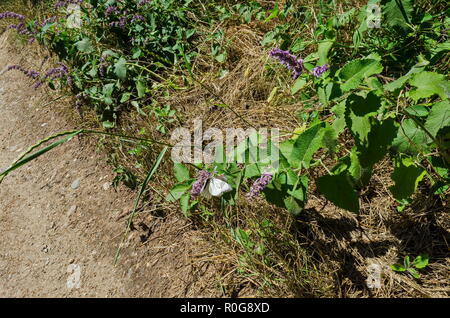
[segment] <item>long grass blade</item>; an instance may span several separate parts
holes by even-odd
[[[126,231],[125,232],[122,241],[117,250],[115,255],[114,264],[116,264],[118,260],[122,246],[128,234],[131,227],[132,221],[136,213],[139,203],[144,192],[149,182],[160,165],[164,156],[168,149],[167,145],[163,149],[156,160],[152,168],[147,175],[141,186],[140,190],[136,198],[133,210],[128,219]]]

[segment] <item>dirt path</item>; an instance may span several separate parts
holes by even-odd
[[[214,284],[214,270],[207,264],[197,260],[196,255],[205,255],[205,244],[200,233],[194,232],[186,222],[173,213],[162,218],[143,213],[127,241],[117,267],[113,265],[114,255],[125,228],[126,214],[130,212],[135,194],[124,188],[115,189],[109,185],[112,179],[111,170],[105,162],[104,155],[96,153],[94,146],[83,139],[74,139],[8,176],[0,186],[0,297],[146,297],[217,296]],[[0,170],[4,169],[32,144],[41,139],[58,132],[75,128],[66,122],[62,113],[64,108],[53,105],[42,107],[48,99],[43,90],[36,92],[22,73],[10,71],[0,76]],[[5,33],[0,36],[0,71],[12,64],[39,66],[41,57],[32,55],[29,47],[18,51]]]

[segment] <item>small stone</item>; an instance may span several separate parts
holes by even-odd
[[[45,127],[47,124],[48,123],[45,123],[41,124],[41,127]]]
[[[71,185],[71,187],[74,191],[75,190],[80,186],[81,181],[80,179],[76,179]]]
[[[76,205],[72,205],[69,209],[67,213],[68,216],[72,215],[77,209],[77,206]]]
[[[102,186],[105,191],[109,189],[110,188],[110,184],[111,183],[107,182],[102,185],[104,186]]]

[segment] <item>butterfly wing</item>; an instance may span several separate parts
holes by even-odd
[[[224,193],[228,192],[232,190],[232,188],[229,184],[222,180],[217,178],[211,178],[211,180],[210,180],[207,188],[210,195],[212,196],[219,197]]]

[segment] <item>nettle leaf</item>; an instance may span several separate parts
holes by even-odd
[[[318,44],[318,55],[319,59],[317,63],[321,66],[327,63],[328,61],[328,54],[334,43],[334,41],[330,40],[325,40],[327,41],[323,41]]]
[[[411,90],[408,94],[412,99],[416,101],[422,98],[427,98],[437,94],[440,98],[445,99],[450,96],[450,89],[449,82],[445,80],[445,76],[444,75],[432,72],[422,72],[413,76],[409,83],[413,86],[417,88]]]
[[[178,182],[182,182],[186,181],[190,179],[189,170],[183,164],[179,163],[174,163],[174,174]]]
[[[416,166],[412,158],[408,157],[398,156],[394,161],[394,171],[391,176],[392,179],[395,183],[395,185],[389,188],[395,199],[400,200],[407,199],[416,191],[418,184],[423,178],[425,176],[426,172],[422,167]]]
[[[124,80],[126,79],[127,72],[126,61],[122,56],[115,64],[114,67],[114,72],[119,79]]]
[[[317,190],[327,199],[332,202],[339,207],[358,214],[360,208],[359,203],[359,199],[358,194],[352,185],[346,174],[339,174],[337,175],[327,175],[317,178],[316,181]]]
[[[429,113],[429,109],[427,107],[420,105],[416,105],[412,106],[405,108],[405,112],[406,112],[410,115],[418,117],[427,117]]]
[[[355,138],[357,142],[361,144],[367,141],[367,137],[370,131],[371,127],[370,117],[374,117],[381,105],[381,101],[380,97],[376,95],[371,91],[366,98],[355,94],[353,94],[347,98],[345,116],[347,125]]]
[[[383,12],[385,16],[385,20],[389,26],[394,27],[399,27],[405,29],[407,29],[410,22],[412,18],[413,9],[413,5],[411,0],[390,0],[384,7]]]
[[[445,127],[450,126],[450,102],[447,100],[434,104],[426,121],[424,126],[433,137],[436,137],[438,133],[441,129]]]
[[[376,74],[379,74],[383,69],[383,67],[379,61],[375,59],[358,59],[347,63],[344,67],[340,69],[338,74],[339,78],[343,83],[341,86],[342,91],[345,92],[357,88],[364,79]]]
[[[423,130],[415,123],[413,119],[407,119],[402,122],[398,131],[397,137],[392,141],[392,147],[399,152],[410,154],[415,154],[426,149],[429,141],[429,138]]]
[[[193,182],[185,182],[183,183],[177,184],[171,189],[169,193],[166,197],[166,201],[171,202],[177,201],[178,200],[182,197],[184,193],[190,189]]]
[[[287,158],[292,167],[297,168],[301,166],[308,168],[313,155],[322,146],[323,134],[323,130],[326,126],[326,124],[322,122],[322,123],[315,125],[299,135],[295,142],[291,151]]]
[[[93,46],[91,40],[88,38],[83,38],[83,39],[75,43],[75,45],[79,51],[85,53],[89,53],[93,51]]]

